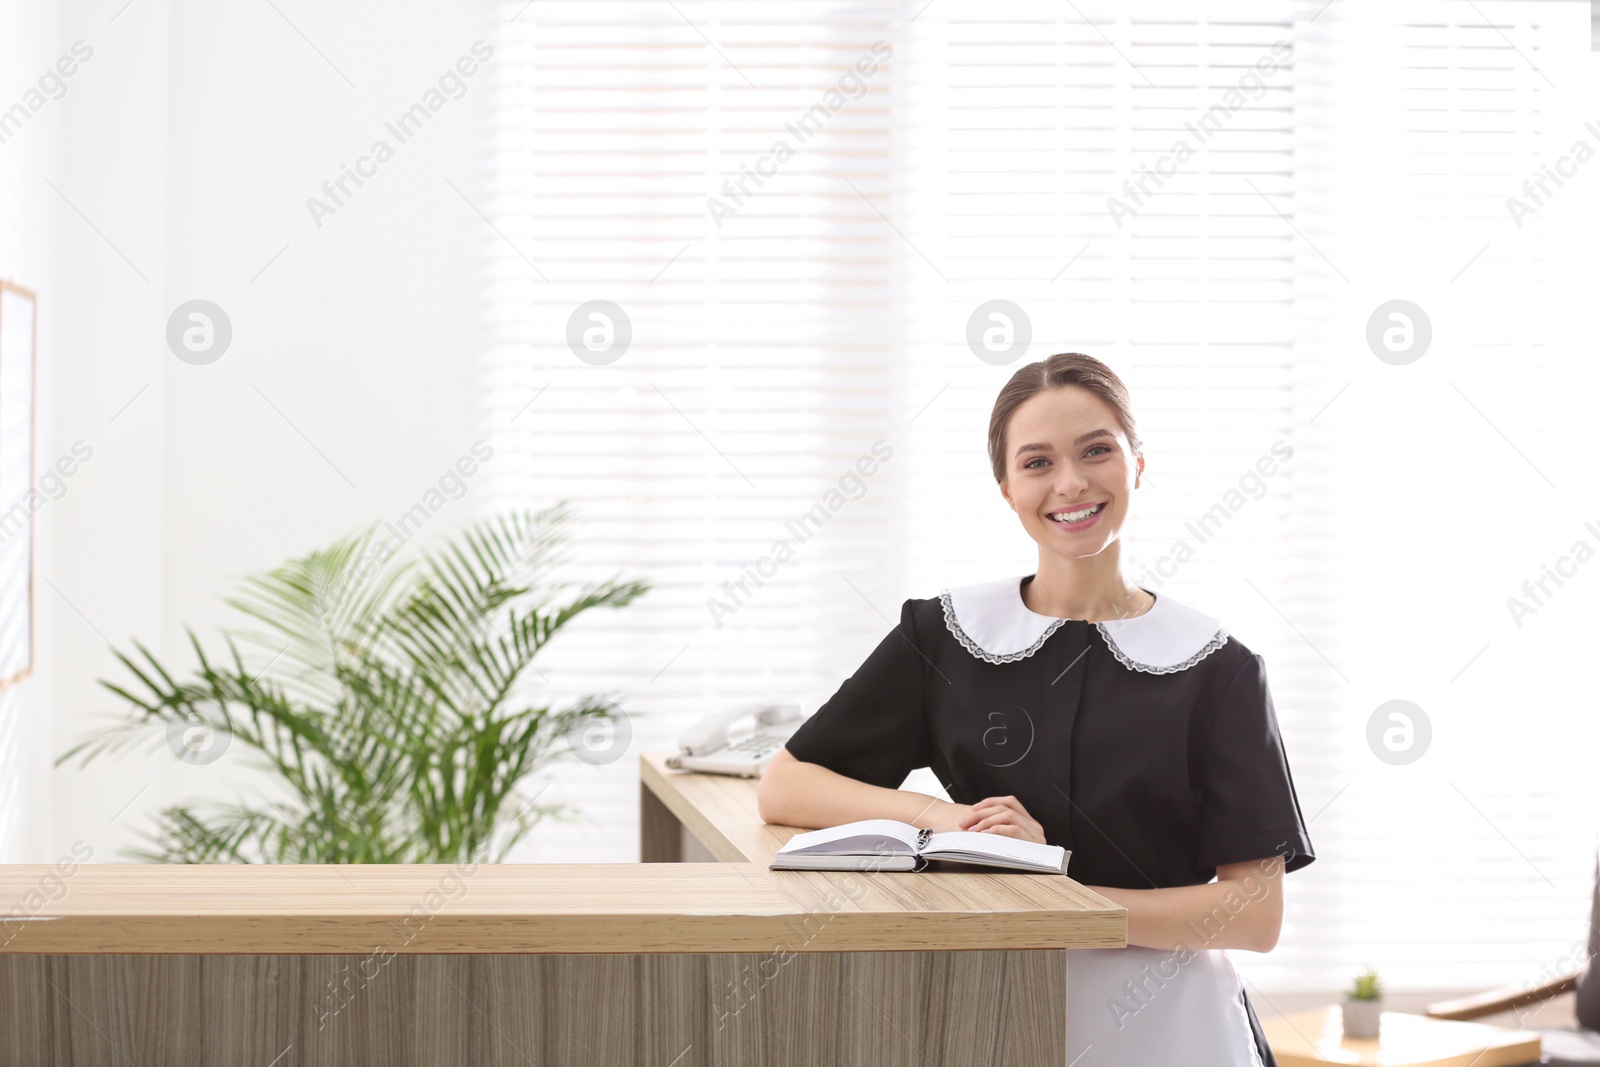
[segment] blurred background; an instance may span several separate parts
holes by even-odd
[[[581,818],[540,824],[509,857],[520,862],[632,862],[637,854],[637,752],[663,749],[707,711],[778,695],[818,707],[892,627],[903,599],[1033,570],[1037,552],[994,486],[983,437],[993,397],[1018,366],[1061,350],[1097,355],[1127,380],[1148,450],[1125,553],[1129,579],[1205,610],[1264,658],[1318,862],[1290,879],[1285,932],[1273,954],[1233,954],[1258,998],[1329,989],[1371,962],[1396,992],[1434,993],[1539,981],[1582,961],[1600,821],[1592,641],[1600,591],[1600,500],[1594,477],[1598,83],[1585,2],[1049,2],[604,0],[519,2],[71,0],[9,5],[0,16],[0,278],[37,295],[32,502],[3,532],[10,547],[31,522],[31,597],[7,601],[14,676],[0,694],[0,861],[41,863],[85,842],[96,862],[119,862],[164,805],[253,788],[242,748],[193,766],[159,745],[81,767],[55,758],[122,706],[101,684],[136,640],[175,665],[193,664],[185,626],[206,638],[238,619],[222,601],[243,578],[370,525],[414,517],[404,540],[421,546],[506,508],[575,502],[569,577],[648,579],[652,590],[625,609],[585,613],[542,652],[532,689],[555,695],[618,691],[629,734],[615,760],[558,760],[540,780]],[[169,340],[197,307],[229,340],[203,362]],[[827,520],[800,538],[792,522],[821,504]],[[863,455],[883,459],[871,477],[848,476]]]

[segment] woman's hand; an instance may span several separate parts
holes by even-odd
[[[1047,845],[1041,824],[1032,818],[1020,802],[1013,796],[985,798],[973,806],[970,814],[960,821],[959,828],[965,830],[992,833]]]
[[[938,832],[943,832],[963,829],[962,822],[974,811],[971,806],[934,799],[913,821],[919,827],[926,827]]]

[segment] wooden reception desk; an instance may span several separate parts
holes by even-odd
[[[641,756],[641,860],[639,864],[356,866],[8,866],[0,874],[0,1065],[253,1064],[259,1067],[470,1064],[576,1067],[731,1065],[1043,1065],[1065,1064],[1067,948],[1125,945],[1125,910],[1066,877],[949,871],[908,874],[768,871],[771,854],[796,830],[762,824],[755,807],[756,782],[670,771],[659,754]]]

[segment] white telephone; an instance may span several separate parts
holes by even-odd
[[[792,702],[766,702],[740,707],[710,715],[694,725],[679,741],[680,752],[665,761],[672,768],[745,777],[759,777],[787,740],[799,727],[801,716],[800,704]],[[753,731],[739,740],[730,742],[732,727],[746,719],[752,719]]]

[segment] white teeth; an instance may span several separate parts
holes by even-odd
[[[1055,513],[1050,516],[1053,520],[1071,523],[1081,521],[1099,511],[1103,505],[1096,505],[1079,511]]]

